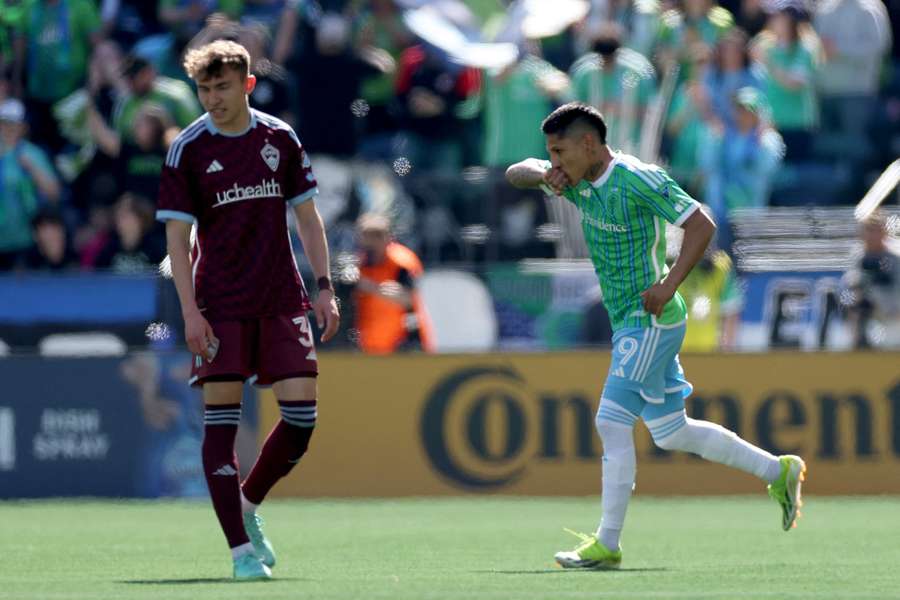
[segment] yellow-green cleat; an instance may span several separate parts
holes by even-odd
[[[267,580],[272,578],[271,572],[267,566],[263,564],[259,558],[253,553],[248,553],[242,555],[234,560],[233,567],[233,575],[236,580]]]
[[[271,543],[262,531],[263,522],[262,518],[255,513],[246,511],[243,515],[243,521],[245,529],[261,562],[267,567],[272,568],[276,564],[276,559],[273,547]]]
[[[562,551],[555,554],[555,560],[561,567],[569,569],[619,569],[622,558],[621,550],[615,551],[609,550],[594,536],[565,529],[570,533],[581,539],[582,543],[571,551]]]
[[[802,484],[805,480],[806,468],[805,462],[799,456],[789,455],[779,456],[781,470],[779,478],[768,486],[768,492],[771,498],[778,502],[782,509],[782,527],[786,531],[796,527],[796,519],[802,515],[799,510],[802,506],[801,489]]]

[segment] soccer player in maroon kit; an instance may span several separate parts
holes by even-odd
[[[338,329],[339,314],[330,279],[328,250],[323,224],[313,200],[318,188],[306,154],[293,130],[286,123],[249,107],[248,96],[256,83],[249,71],[249,54],[243,46],[229,41],[217,41],[187,53],[183,66],[197,84],[199,100],[207,112],[180,133],[169,149],[162,174],[157,217],[165,222],[171,267],[184,318],[186,342],[194,357],[191,384],[202,386],[205,409],[205,433],[202,448],[203,467],[214,508],[232,553],[235,579],[269,579],[276,558],[255,511],[273,485],[295,465],[306,450],[317,419],[317,363],[313,337],[306,314],[312,308],[325,343]],[[240,417],[243,382],[248,380],[274,387],[282,418],[272,430],[246,480],[240,483],[234,443]],[[296,267],[287,229],[287,206],[295,213],[299,235],[319,286],[317,297],[311,304]],[[196,243],[190,243],[192,225],[197,224]]]

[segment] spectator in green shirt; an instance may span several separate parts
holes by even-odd
[[[792,162],[803,161],[809,157],[814,133],[819,124],[819,111],[816,87],[816,75],[819,65],[820,44],[817,36],[808,24],[803,22],[801,12],[791,6],[772,14],[766,31],[761,33],[753,51],[755,58],[765,67],[764,90],[772,111],[773,122],[782,135],[787,148],[786,161]]]
[[[14,77],[18,85],[25,84],[24,95],[27,101],[33,140],[57,151],[64,145],[51,112],[52,104],[80,88],[86,78],[88,60],[94,46],[101,38],[101,22],[95,2],[91,0],[26,0],[18,29]]]
[[[609,121],[607,139],[611,146],[628,153],[636,153],[638,149],[641,125],[645,111],[655,91],[655,71],[647,59],[636,51],[621,47],[622,41],[621,27],[616,24],[610,23],[600,27],[592,45],[593,51],[579,58],[569,71],[576,99],[598,108]]]
[[[146,103],[152,103],[161,107],[166,111],[168,118],[180,128],[184,128],[199,116],[202,112],[189,85],[183,82],[158,75],[155,67],[145,59],[135,55],[125,60],[124,72],[129,91],[117,101],[113,111],[113,127],[125,138],[131,139],[137,113]]]
[[[732,13],[720,6],[713,0],[681,0],[678,8],[664,12],[658,39],[657,50],[658,66],[663,74],[676,65],[682,67],[679,79],[683,81],[691,77],[692,57],[697,45],[705,46],[707,50],[711,50],[722,36],[734,26],[734,19]]]
[[[47,156],[42,150],[26,139],[25,108],[19,100],[7,99],[0,104],[0,270],[8,270],[16,265],[33,243],[31,227],[31,220],[43,201],[55,203],[60,200],[61,188]]]
[[[484,103],[483,115],[484,137],[484,162],[487,166],[504,168],[522,156],[541,156],[545,154],[545,142],[539,126],[544,117],[553,109],[554,105],[570,99],[571,93],[569,80],[567,75],[532,53],[526,53],[515,63],[500,71],[486,73],[484,79]]]

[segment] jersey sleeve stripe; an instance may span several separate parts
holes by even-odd
[[[205,128],[205,121],[199,120],[191,124],[178,135],[170,148],[166,158],[166,165],[172,167],[177,167],[180,161],[181,154],[185,145],[199,136]]]
[[[291,207],[295,207],[305,202],[310,200],[318,194],[318,189],[319,188],[315,187],[287,201]]]
[[[194,216],[185,212],[173,210],[158,210],[156,214],[156,219],[160,221],[177,220],[192,224],[197,220]]]
[[[673,224],[680,227],[700,206],[698,202],[694,202],[684,210],[684,211]]]
[[[286,131],[297,145],[301,145],[298,137],[292,128],[285,122],[273,116],[257,111],[255,112],[257,120],[270,127],[281,130]]]
[[[649,178],[647,173],[634,168],[628,170],[638,179],[651,190],[656,190],[657,188],[653,181]]]

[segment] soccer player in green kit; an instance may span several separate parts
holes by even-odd
[[[595,535],[577,534],[583,541],[572,551],[557,552],[555,559],[564,568],[618,568],[623,557],[619,541],[637,470],[632,428],[639,417],[644,420],[656,444],[662,449],[686,451],[746,471],[767,482],[770,495],[782,508],[782,527],[788,531],[794,526],[801,502],[801,485],[807,467],[798,456],[775,456],[745,441],[718,424],[687,418],[684,401],[692,390],[677,357],[686,330],[686,305],[677,288],[703,254],[715,231],[715,224],[663,169],[626,154],[613,151],[606,145],[606,123],[597,109],[582,103],[569,103],[555,110],[541,124],[550,161],[530,158],[510,166],[505,174],[512,185],[523,188],[540,188],[560,195],[580,209],[584,235],[614,330],[612,358],[595,423],[603,443],[602,520]],[[679,257],[670,270],[665,264],[665,222],[681,227],[685,232]]]

